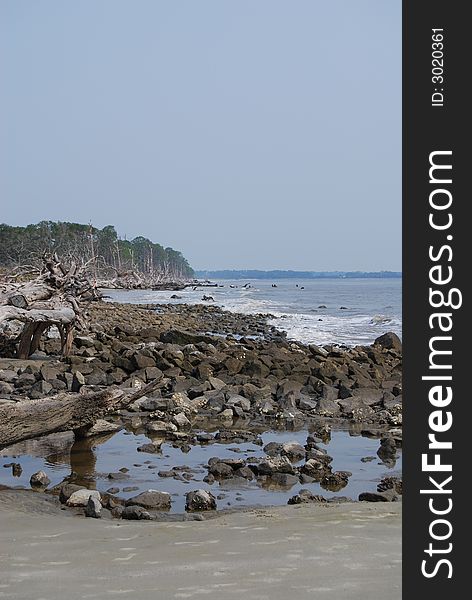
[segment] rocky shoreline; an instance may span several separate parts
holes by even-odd
[[[306,345],[288,340],[286,334],[267,324],[271,315],[241,315],[206,305],[138,305],[98,302],[89,305],[88,328],[74,338],[72,356],[61,360],[53,355],[61,349],[58,338],[49,338],[33,360],[2,359],[0,366],[0,403],[25,402],[63,391],[82,393],[110,386],[136,388],[157,379],[160,383],[154,392],[98,422],[88,435],[112,433],[123,427],[132,432],[144,432],[150,441],[138,449],[145,455],[158,454],[164,441],[187,452],[194,445],[261,443],[259,432],[270,429],[291,430],[302,425],[310,431],[306,443],[266,444],[263,458],[213,458],[208,461],[205,483],[224,480],[245,480],[278,485],[319,482],[325,490],[340,491],[351,477],[348,471],[332,471],[330,455],[319,445],[329,437],[331,428],[342,426],[356,427],[362,434],[379,439],[378,457],[386,464],[394,460],[402,440],[401,342],[394,333],[386,333],[370,346],[343,347]],[[170,495],[160,491],[147,491],[125,500],[114,493],[91,493],[71,480],[47,490],[57,495],[66,506],[77,507],[88,516],[110,515],[127,519],[151,519],[170,507]],[[206,489],[193,489],[187,494],[186,511],[197,515],[220,508],[214,495]],[[380,483],[378,491],[359,496],[360,500],[386,502],[401,497],[401,479],[391,477]],[[290,499],[289,503],[327,502],[325,498],[304,489]],[[47,489],[50,482],[38,475],[32,486],[39,491]],[[159,477],[186,477],[185,471],[176,468]]]

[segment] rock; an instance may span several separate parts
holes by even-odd
[[[152,520],[151,514],[145,510],[142,506],[136,505],[130,505],[119,511],[121,518],[128,520]]]
[[[192,425],[190,421],[186,416],[184,412],[181,412],[173,416],[172,421],[179,429],[183,429],[188,428]]]
[[[14,383],[18,376],[17,372],[13,370],[9,369],[3,369],[5,370],[0,370],[0,380],[5,382],[8,383]]]
[[[66,502],[66,505],[70,507],[85,507],[88,503],[90,497],[95,497],[100,503],[101,499],[100,493],[96,490],[91,490],[84,488],[82,488],[72,493]]]
[[[342,489],[348,484],[348,480],[352,473],[345,471],[340,471],[336,472],[330,473],[322,477],[320,484],[323,488],[331,491],[336,492]]]
[[[263,450],[267,455],[272,456],[276,456],[280,455],[282,451],[283,445],[282,443],[274,442],[269,442],[264,446]]]
[[[115,481],[119,481],[128,479],[129,477],[130,476],[125,473],[121,472],[112,472],[107,475],[109,480]]]
[[[138,452],[142,452],[154,454],[162,452],[161,451],[161,449],[162,443],[158,442],[154,442],[150,443],[147,443],[140,446],[137,449]]]
[[[103,419],[98,419],[93,425],[92,427],[88,429],[83,433],[83,437],[87,438],[108,433],[116,432],[122,429],[121,425],[107,421]]]
[[[108,489],[105,491],[109,494],[114,495],[120,492],[120,488],[116,487],[112,487]]]
[[[30,483],[31,487],[36,488],[45,488],[52,482],[44,471],[40,470],[32,475],[30,479]]]
[[[100,500],[96,497],[90,496],[84,510],[85,517],[97,518],[101,518],[101,512],[102,506]]]
[[[247,412],[250,411],[251,407],[251,401],[246,398],[242,396],[238,395],[234,396],[233,396],[227,401],[227,405],[230,406],[240,407],[243,411]]]
[[[293,441],[291,442],[287,442],[282,445],[281,454],[288,457],[292,461],[296,462],[305,458],[305,448],[297,442]]]
[[[219,418],[224,419],[232,419],[234,414],[232,409],[225,409],[218,414]]]
[[[217,506],[215,497],[211,493],[207,491],[202,489],[197,489],[199,490],[192,491],[186,494],[186,503],[185,510],[189,512],[198,511],[203,511],[216,510]]]
[[[356,388],[352,390],[352,395],[353,397],[361,399],[364,404],[368,406],[372,406],[378,404],[383,400],[384,394],[384,390],[380,389],[372,388]]]
[[[130,506],[134,505],[149,509],[160,510],[168,510],[171,506],[171,497],[169,493],[155,490],[148,490],[137,495],[125,501],[126,506]]]
[[[83,385],[85,385],[85,378],[81,372],[76,370],[73,374],[72,382],[71,387],[71,391],[76,392],[78,392]]]
[[[380,446],[377,452],[377,454],[381,460],[388,463],[396,460],[396,447],[395,440],[391,437],[383,437],[380,442]]]
[[[402,479],[398,477],[394,476],[386,476],[381,480],[377,486],[377,492],[384,492],[391,489],[397,494],[402,495]]]
[[[196,345],[202,342],[210,344],[214,341],[210,336],[194,333],[193,332],[177,328],[168,330],[160,335],[160,341],[166,343],[171,344],[175,344],[179,345],[184,346],[188,344],[192,344]]]
[[[383,492],[366,492],[362,493],[358,496],[359,501],[376,502],[390,502],[398,500],[396,493],[393,489],[389,489]]]
[[[340,408],[339,404],[335,401],[323,398],[320,398],[317,404],[317,411],[320,415],[325,416],[331,416],[336,415],[340,412]]]
[[[257,466],[257,470],[258,474],[263,475],[271,475],[275,473],[282,473],[295,474],[296,470],[290,461],[285,455],[280,457],[276,457],[261,461]]]
[[[299,483],[299,476],[286,473],[273,473],[269,478],[265,486],[263,487],[268,487],[270,489],[271,487],[288,489]]]
[[[304,395],[303,394],[300,398],[298,405],[298,408],[303,411],[311,411],[316,409],[318,405],[318,402]],[[339,411],[339,406],[338,409]]]
[[[225,387],[226,383],[220,379],[213,376],[209,376],[209,382],[211,386],[214,390],[219,390]]]
[[[237,478],[238,477],[245,479],[250,480],[254,479],[254,474],[252,470],[247,466],[243,466],[235,471],[234,474]]]
[[[54,488],[59,490],[59,499],[61,503],[65,504],[72,494],[77,491],[83,489],[83,487],[76,484],[67,483],[62,485],[58,488]]]
[[[288,504],[291,505],[305,503],[322,503],[327,501],[323,496],[313,494],[310,490],[306,489],[301,489],[298,494],[292,497],[288,500]]]
[[[326,471],[326,464],[322,461],[311,458],[300,468],[301,472],[313,478],[317,481],[320,481],[323,476],[325,475]]]
[[[393,350],[400,352],[402,351],[402,343],[399,337],[395,333],[391,332],[388,332],[375,339],[374,346],[376,345],[386,349]]]
[[[20,463],[13,463],[11,464],[12,472],[12,476],[15,477],[20,477],[21,475],[23,470]]]
[[[39,399],[50,393],[53,389],[53,387],[48,381],[40,380],[35,383],[31,388],[29,395],[30,398],[35,399]]]
[[[92,372],[84,377],[87,385],[99,386],[103,386],[107,385],[107,374],[103,370],[98,368],[94,368]]]
[[[209,465],[209,473],[213,475],[217,479],[221,479],[232,478],[234,475],[233,468],[229,465],[223,462],[219,461],[213,463]]]

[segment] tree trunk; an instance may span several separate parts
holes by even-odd
[[[121,404],[128,404],[152,391],[158,384],[161,379],[156,379],[145,386],[130,392],[120,388],[108,388],[102,391],[83,395],[79,393],[62,393],[41,399],[21,402],[11,405],[0,406],[0,448],[11,445],[24,440],[30,439],[57,432],[70,430],[83,432],[87,427],[91,427],[96,420],[103,417],[109,410]]]

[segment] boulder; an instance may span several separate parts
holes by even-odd
[[[388,332],[375,339],[374,346],[376,345],[389,350],[394,350],[398,352],[402,352],[402,343],[399,337],[395,333],[391,332]]]
[[[155,490],[149,490],[126,500],[126,506],[140,506],[147,509],[162,510],[169,510],[171,506],[171,497],[169,493]]]
[[[296,470],[290,461],[285,455],[280,457],[276,457],[261,461],[257,466],[257,471],[259,475],[271,475],[275,473],[282,473],[295,474]]]
[[[96,490],[91,490],[84,488],[82,488],[72,493],[66,502],[67,506],[72,507],[85,507],[88,503],[90,497],[95,497],[100,503],[101,499],[100,493]]]
[[[186,501],[185,510],[189,512],[198,511],[203,511],[216,510],[216,500],[214,496],[209,492],[202,489],[197,489],[199,490],[192,491],[186,494]]]
[[[302,445],[295,441],[287,442],[282,444],[281,454],[288,457],[292,461],[296,462],[305,458],[305,449]]]

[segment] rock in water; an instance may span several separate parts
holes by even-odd
[[[192,491],[186,494],[186,504],[185,509],[190,512],[195,511],[203,511],[216,510],[216,500],[214,496],[209,492],[205,490],[200,489],[198,490]]]
[[[171,506],[171,497],[169,493],[155,490],[148,490],[128,499],[126,502],[126,506],[140,506],[143,508],[158,510],[168,510]]]
[[[45,488],[52,482],[44,471],[40,470],[32,475],[30,479],[30,483],[31,487],[36,488]]]
[[[86,517],[97,518],[101,518],[101,510],[102,506],[100,502],[97,497],[90,496],[84,511]]]

